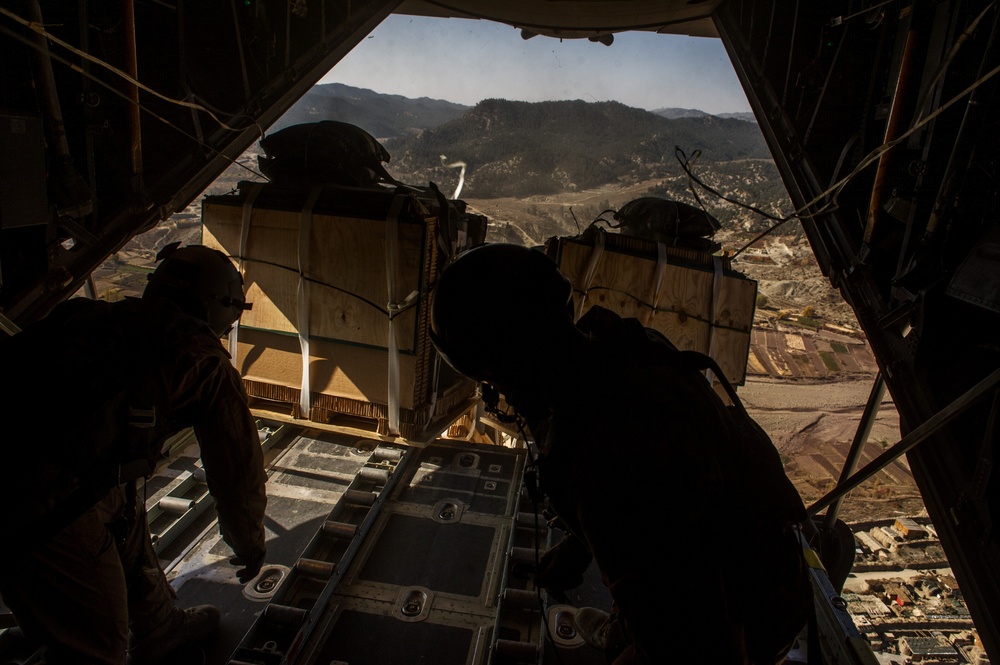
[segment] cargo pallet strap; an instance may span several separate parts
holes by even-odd
[[[579,320],[583,313],[589,290],[601,257],[604,251],[604,233],[597,233],[595,236],[595,242],[593,251],[588,261],[579,290],[581,295],[576,308],[574,319]]]
[[[710,318],[709,322],[707,355],[714,358],[715,350],[716,332],[718,317],[718,311],[721,293],[723,270],[722,258],[718,256],[713,256],[714,276],[713,275],[712,298],[709,314]],[[712,369],[706,369],[705,373],[706,377],[710,384],[715,383],[715,377]]]
[[[652,322],[652,318],[656,313],[665,275],[668,259],[666,245],[661,242],[657,242],[657,264],[653,281],[649,300],[650,306],[649,314],[642,323],[644,327],[649,327]]]
[[[310,348],[309,328],[310,324],[310,305],[306,272],[308,261],[313,211],[316,201],[324,189],[321,185],[312,189],[300,214],[297,262],[298,267],[297,302],[297,329],[301,352],[302,364],[299,406],[302,418],[309,418],[311,409]]]
[[[242,210],[241,230],[237,261],[237,268],[242,278],[244,271],[244,258],[246,254],[253,208],[254,203],[257,197],[263,189],[265,183],[251,183]],[[238,369],[238,342],[239,318],[233,324],[228,336],[228,348],[233,366]]]
[[[389,436],[399,436],[400,414],[400,360],[395,328],[395,317],[409,306],[419,295],[418,290],[411,293],[402,301],[397,301],[396,286],[396,278],[398,262],[398,219],[407,196],[398,193],[393,199],[386,220],[386,265],[388,328],[388,369],[387,422]]]
[[[605,249],[604,232],[596,233],[593,250],[589,257],[579,285],[576,290],[581,294],[576,306],[574,318],[578,321],[583,314],[589,291]],[[722,256],[712,256],[714,270],[712,286],[712,297],[709,310],[707,355],[714,358],[719,305],[721,300],[721,292],[724,274]],[[650,313],[641,324],[646,327],[650,326],[652,318],[656,312],[663,285],[667,265],[669,265],[667,246],[661,242],[657,242],[657,263],[649,299]],[[710,384],[717,382],[716,373],[711,369],[705,369],[705,375]]]

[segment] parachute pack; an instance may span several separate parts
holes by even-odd
[[[762,515],[767,515],[789,525],[803,521],[806,517],[805,507],[797,490],[784,473],[779,454],[766,432],[748,413],[733,387],[715,361],[708,355],[695,351],[677,349],[663,334],[647,328],[647,335],[657,349],[657,360],[688,371],[702,373],[709,370],[724,389],[731,402],[725,409],[731,430],[735,435],[728,453],[719,463],[735,471],[726,477],[737,479],[741,488],[759,501],[753,509]]]
[[[721,226],[718,219],[701,209],[682,202],[655,197],[643,197],[631,201],[622,206],[614,215],[622,234],[711,253],[719,250],[722,245],[710,239]]]
[[[390,154],[375,138],[359,127],[338,121],[322,121],[291,126],[261,139],[260,144],[266,155],[257,158],[261,171],[276,185],[308,186],[329,185],[372,187],[381,183],[398,184],[382,165],[390,160]]]
[[[600,329],[609,331],[608,339],[630,357],[652,367],[662,367],[677,379],[697,388],[691,391],[687,416],[696,422],[722,418],[728,435],[715,455],[726,479],[733,511],[750,510],[741,517],[749,521],[763,518],[772,524],[787,526],[800,522],[806,518],[805,508],[797,490],[785,474],[779,454],[765,431],[750,417],[736,392],[716,362],[708,355],[693,350],[679,350],[666,336],[652,328],[643,327],[636,319],[622,319],[609,310],[594,306],[580,321],[580,327],[586,331]],[[729,397],[731,405],[727,405],[711,386],[703,374],[710,371]]]

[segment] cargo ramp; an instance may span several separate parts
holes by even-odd
[[[602,653],[586,644],[573,626],[574,611],[583,605],[610,608],[610,599],[593,565],[584,583],[560,603],[535,586],[533,571],[538,555],[563,535],[539,513],[523,482],[532,461],[523,441],[507,438],[508,446],[442,439],[406,443],[352,431],[314,429],[261,420],[260,431],[268,467],[267,561],[258,577],[241,585],[228,561],[233,553],[219,536],[210,497],[205,490],[195,440],[184,441],[149,484],[147,503],[155,544],[182,607],[211,602],[223,611],[220,633],[203,651],[180,655],[183,661],[220,665],[334,664],[363,665],[550,663],[589,665],[605,663]],[[876,663],[867,643],[861,638],[817,556],[803,540],[816,597],[817,617],[790,654],[788,663]],[[811,661],[807,644],[817,645]]]

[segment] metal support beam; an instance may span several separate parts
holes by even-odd
[[[96,286],[95,281],[93,277],[93,273],[89,273],[85,281],[84,286],[84,292],[86,297],[90,299],[94,300],[98,299]]]
[[[10,336],[14,335],[21,331],[21,328],[13,321],[2,313],[0,313],[0,330]]]
[[[888,464],[930,437],[962,413],[1000,383],[1000,368],[988,376],[908,434],[847,481],[839,483],[837,487],[808,508],[807,512],[810,517],[814,517],[821,511],[873,476]]]
[[[861,452],[867,441],[885,393],[885,385],[884,376],[880,370],[876,376],[857,431],[844,463],[838,483],[838,487],[849,479],[856,469]],[[832,529],[837,519],[843,496],[839,496],[830,506],[826,513],[824,525],[825,529]]]

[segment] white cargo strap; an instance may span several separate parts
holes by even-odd
[[[709,312],[709,335],[707,355],[721,365],[715,357],[715,345],[718,310],[720,300],[723,274],[723,269],[722,258],[718,256],[713,256],[714,273],[711,304]],[[714,383],[714,373],[710,368],[705,370],[706,377],[710,384]]]
[[[605,246],[604,235],[603,231],[596,234],[594,248],[588,260],[579,288],[581,295],[577,305],[575,316],[575,320],[579,320],[583,313],[589,290]]]
[[[668,260],[666,245],[661,242],[657,242],[657,262],[649,300],[650,311],[643,325],[648,327],[651,323],[658,306],[658,301],[661,293]]]
[[[314,206],[323,189],[320,185],[312,189],[300,214],[297,258],[299,275],[297,289],[297,329],[301,352],[302,364],[299,406],[301,417],[309,419],[311,407],[310,350],[309,332],[310,328],[310,302],[308,292],[308,282],[306,278],[311,234],[311,226]]]
[[[249,190],[242,209],[242,215],[240,239],[238,250],[238,263],[237,268],[242,277],[244,270],[244,259],[246,255],[253,208],[254,202],[263,188],[263,183],[248,184]],[[238,340],[239,320],[237,319],[228,335],[228,345],[232,363],[238,370]]]
[[[397,303],[395,286],[398,258],[398,218],[405,200],[404,195],[398,194],[393,198],[386,220],[386,260],[388,331],[388,389],[387,402],[389,435],[398,436],[400,412],[399,398],[400,388],[400,371],[399,352],[394,325],[395,315],[403,308],[403,303]]]

